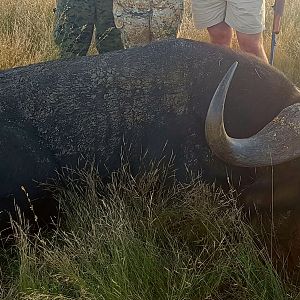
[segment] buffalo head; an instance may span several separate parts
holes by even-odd
[[[219,85],[210,104],[206,119],[205,130],[207,141],[214,154],[227,163],[236,166],[257,168],[258,178],[245,193],[246,203],[255,203],[264,206],[269,204],[273,201],[279,205],[294,206],[300,202],[300,159],[300,92],[299,95],[299,102],[289,106],[284,109],[269,123],[262,129],[254,135],[250,137],[242,139],[237,139],[229,136],[226,131],[224,123],[224,109],[226,96],[237,65],[237,61],[231,67]]]

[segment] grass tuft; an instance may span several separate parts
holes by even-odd
[[[294,299],[298,289],[287,284],[273,266],[266,248],[258,242],[258,236],[244,219],[241,210],[237,207],[235,198],[212,186],[206,185],[198,178],[193,178],[189,184],[183,184],[176,181],[169,167],[153,164],[150,168],[133,176],[126,164],[118,171],[112,174],[111,182],[104,184],[97,172],[93,167],[75,171],[68,170],[62,175],[63,184],[55,186],[55,195],[61,206],[61,220],[55,233],[47,236],[41,233],[30,235],[25,222],[20,225],[13,223],[16,241],[16,246],[9,255],[3,249],[2,289],[3,299],[103,299],[107,300],[124,299],[190,299]]]

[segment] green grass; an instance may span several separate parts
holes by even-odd
[[[29,235],[25,225],[14,224],[14,230],[17,240],[16,247],[1,251],[1,285],[2,299],[91,299],[120,300],[201,299],[296,299],[297,288],[292,286],[283,274],[279,274],[273,266],[264,244],[259,242],[258,235],[243,219],[242,212],[237,208],[235,198],[203,183],[197,177],[188,184],[177,183],[169,169],[154,165],[151,169],[132,177],[127,165],[113,174],[111,184],[103,184],[94,168],[64,174],[64,188],[55,185],[55,193],[62,206],[62,220],[56,231],[50,235],[41,234]]]

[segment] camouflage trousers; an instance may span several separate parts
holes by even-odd
[[[55,19],[54,39],[60,50],[60,54],[61,58],[66,58],[86,55],[91,43],[94,29],[95,28],[96,47],[99,53],[102,53],[123,48],[119,30],[115,27],[112,9],[113,9],[113,0],[57,0],[56,14]]]
[[[152,41],[173,37],[176,37],[178,29],[180,25],[183,13],[183,4],[184,0],[114,0],[114,5],[113,10],[116,27],[120,29],[123,43],[125,48],[142,45],[144,45]]]

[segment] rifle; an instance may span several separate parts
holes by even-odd
[[[269,63],[272,65],[273,65],[275,53],[275,49],[277,42],[276,35],[280,33],[281,18],[283,15],[284,10],[285,0],[275,0],[275,3],[273,7],[274,11],[274,16],[272,34],[271,51]]]

